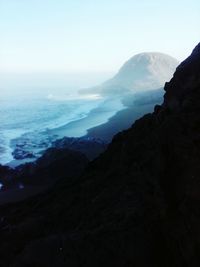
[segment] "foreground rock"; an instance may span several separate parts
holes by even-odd
[[[164,102],[161,106],[156,106],[154,114],[149,114],[140,119],[128,130],[117,135],[104,154],[91,163],[84,174],[70,183],[65,179],[47,194],[36,197],[24,202],[19,205],[5,206],[1,208],[2,223],[1,228],[1,241],[0,254],[2,266],[10,266],[14,267],[23,266],[35,267],[46,266],[85,266],[90,267],[111,266],[120,267],[124,266],[149,267],[181,267],[185,266],[196,267],[200,265],[200,234],[199,230],[200,216],[200,84],[200,45],[198,45],[191,56],[179,66],[172,80],[165,87],[166,92]]]
[[[80,152],[84,154],[89,160],[93,160],[103,152],[106,150],[108,143],[103,140],[99,138],[87,137],[74,138],[72,137],[64,137],[63,139],[57,140],[51,145],[54,147],[60,149],[66,148],[71,150]]]
[[[89,163],[89,161],[95,158],[107,148],[107,143],[100,139],[88,137],[72,138],[66,137],[52,142],[52,147],[44,151],[42,156],[37,159],[33,162],[22,164],[14,169],[8,168],[10,167],[0,165],[0,192],[4,191],[5,193],[0,195],[0,204],[8,202],[12,202],[27,198],[30,195],[34,195],[37,193],[45,190],[52,186],[61,179],[66,178],[69,180],[74,179],[80,175]],[[11,195],[15,193],[15,198]],[[20,149],[20,154],[23,152]]]
[[[80,152],[84,154],[90,160],[94,159],[95,158],[100,154],[105,151],[105,150],[107,146],[107,142],[99,138],[89,137],[82,137],[78,138],[70,137],[65,137],[61,139],[57,139],[54,135],[54,140],[53,137],[50,141],[50,137],[45,143],[44,140],[40,140],[40,142],[36,143],[30,141],[30,136],[29,139],[24,138],[26,137],[20,139],[20,138],[13,140],[13,144],[12,144],[14,149],[12,154],[14,158],[14,159],[18,160],[31,159],[36,159],[42,156],[49,147],[61,149],[67,149]]]
[[[30,195],[35,195],[38,191],[40,192],[45,190],[51,187],[60,180],[64,178],[69,181],[73,180],[81,174],[86,167],[88,165],[89,161],[85,155],[80,152],[70,150],[66,148],[50,148],[38,159],[33,163],[27,163],[18,167],[14,169],[4,166],[0,166],[0,179],[1,191],[5,191],[4,195],[0,193],[0,205],[3,203],[17,201],[26,198]],[[12,193],[14,189],[16,196],[12,198]],[[29,190],[31,186],[33,190]],[[28,193],[24,191],[28,190]]]

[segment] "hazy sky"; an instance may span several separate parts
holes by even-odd
[[[135,54],[146,51],[157,51],[169,54],[181,60],[188,56],[191,51],[200,40],[200,0],[0,0],[0,71],[19,72],[45,72],[113,71],[117,70],[126,60]]]

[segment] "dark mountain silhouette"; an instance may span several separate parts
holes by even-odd
[[[165,87],[166,91],[163,104],[156,106],[154,112],[136,121],[130,129],[115,136],[105,153],[89,164],[83,175],[69,183],[66,179],[62,179],[48,194],[44,194],[17,204],[1,206],[1,234],[0,261],[3,266],[21,267],[26,266],[32,267],[55,266],[84,266],[91,267],[106,266],[120,267],[124,266],[153,267],[196,267],[200,265],[200,120],[200,43],[194,50],[191,56],[178,67],[172,79]]]

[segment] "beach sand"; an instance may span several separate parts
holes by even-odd
[[[127,108],[122,104],[121,99],[115,99],[117,100],[108,99],[105,103],[89,112],[89,114],[84,118],[74,121],[71,122],[61,127],[52,130],[48,130],[48,134],[57,136],[57,139],[65,137],[65,136],[70,137],[82,137],[87,135],[87,130],[103,124],[107,123],[111,117],[115,115],[117,111],[122,110]]]
[[[155,98],[153,101],[141,104],[137,102],[135,104],[132,100],[132,104],[126,104],[119,106],[112,107],[112,105],[107,104],[106,106],[102,106],[95,109],[90,112],[87,117],[67,124],[67,125],[61,127],[50,131],[50,133],[55,135],[59,138],[63,138],[64,136],[73,137],[90,137],[99,138],[108,142],[110,142],[115,134],[130,127],[134,122],[145,114],[153,112],[155,104],[159,104],[159,99]]]
[[[112,140],[113,136],[119,132],[127,129],[132,126],[134,122],[145,114],[153,112],[154,107],[156,103],[150,103],[152,104],[141,105],[129,107],[116,113],[114,116],[109,119],[107,123],[99,125],[99,126],[89,129],[88,130],[87,136],[90,137],[100,138],[109,142]]]
[[[108,143],[111,141],[114,135],[121,131],[128,129],[134,122],[145,114],[153,111],[155,105],[159,103],[159,98],[156,98],[150,101],[143,102],[139,101],[135,101],[134,97],[129,97],[127,102],[127,99],[109,99],[102,105],[90,111],[88,115],[84,118],[71,122],[61,127],[53,129],[47,129],[45,133],[48,136],[54,136],[54,139],[61,139],[65,137],[79,137],[98,138]],[[23,160],[14,160],[5,165],[7,165],[13,168],[23,163],[35,161],[35,159],[25,159]],[[39,146],[38,151],[41,149]]]
[[[75,137],[73,133],[80,133],[77,137],[82,136],[88,137],[99,138],[105,141],[110,142],[115,134],[128,128],[138,119],[145,114],[153,111],[154,107],[158,102],[154,100],[153,102],[144,104],[139,104],[129,105],[116,113],[110,110],[106,110],[103,108],[98,108],[91,111],[87,117],[70,123],[65,126],[59,128],[54,130],[51,134],[54,134],[61,137],[66,136],[71,136]],[[0,192],[0,205],[7,203],[12,202],[20,201],[29,197],[37,194],[43,192],[45,188],[41,187],[28,187],[21,190],[17,189],[4,192]],[[15,167],[20,164],[27,162],[27,159],[21,161],[15,160],[10,165],[10,167]],[[96,126],[96,124],[102,122],[100,125]]]

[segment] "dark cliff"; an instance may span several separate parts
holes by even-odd
[[[135,123],[130,129],[116,135],[105,153],[90,164],[83,175],[70,184],[65,180],[60,181],[53,190],[46,194],[35,197],[18,204],[1,207],[0,254],[0,261],[3,266],[38,266],[107,266],[120,267],[125,266],[194,267],[200,265],[200,103],[200,43],[194,50],[191,56],[178,67],[172,79],[165,87],[166,92],[163,104],[155,107],[154,113],[146,115]]]

